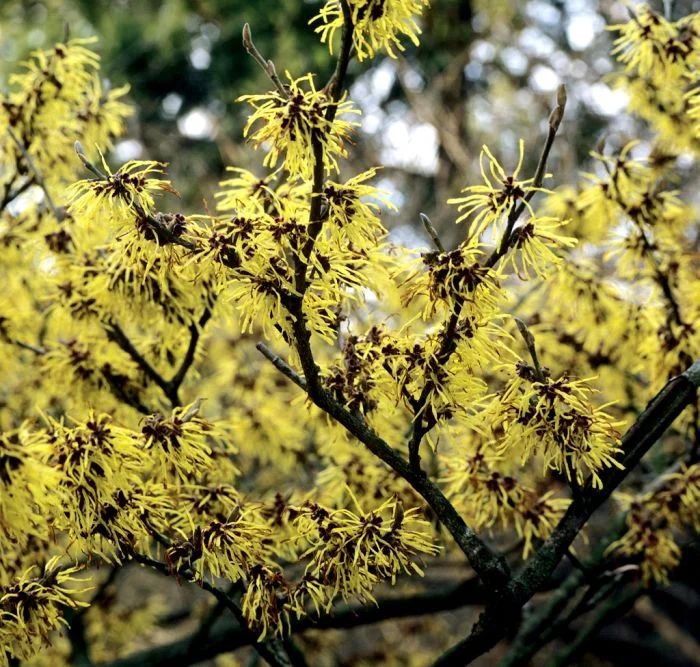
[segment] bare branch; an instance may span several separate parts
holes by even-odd
[[[19,185],[13,190],[12,187],[14,179],[10,181],[7,185],[0,204],[0,211],[3,211],[9,203],[13,201],[34,184],[34,178],[27,178],[23,183]]]
[[[113,319],[103,324],[105,330],[109,339],[116,343],[122,350],[128,354],[131,358],[150,380],[163,390],[167,397],[170,393],[170,385],[166,379],[141,355],[119,325]]]
[[[645,595],[647,591],[641,584],[637,584],[626,591],[604,603],[591,619],[571,642],[567,642],[566,647],[549,662],[551,667],[563,667],[572,663],[590,638],[602,627],[616,617],[621,615],[631,607],[640,596]]]
[[[173,407],[177,407],[181,405],[179,390],[188,372],[194,361],[197,345],[203,328],[212,316],[212,308],[207,306],[197,322],[190,325],[190,340],[182,363],[172,378],[168,380],[151,365],[145,357],[141,354],[118,324],[113,319],[103,324],[103,326],[109,339],[116,343],[123,351],[127,353],[148,378],[160,388]]]
[[[278,76],[274,64],[270,59],[266,60],[259,52],[252,39],[252,35],[249,23],[245,22],[242,32],[242,39],[243,45],[246,50],[261,67],[275,85],[282,97],[289,98],[289,94],[287,90],[283,85]]]
[[[74,143],[74,149],[77,155],[84,166],[100,180],[107,180],[110,178],[91,162],[88,158],[80,141],[76,140]]]
[[[179,404],[179,389],[183,382],[189,369],[193,364],[197,347],[202,330],[212,317],[212,308],[207,306],[197,322],[190,324],[189,328],[190,334],[190,340],[185,355],[181,364],[175,374],[168,383],[169,387],[169,391]]]
[[[380,597],[375,604],[340,604],[333,608],[330,613],[320,616],[313,614],[292,621],[291,630],[295,635],[309,630],[348,629],[382,622],[393,619],[423,616],[484,603],[484,595],[477,579],[472,578],[446,589],[404,596]],[[188,637],[164,646],[155,647],[125,658],[108,663],[103,667],[139,667],[146,664],[166,664],[170,667],[184,667],[248,645],[247,637],[243,634],[239,625],[229,622],[212,629],[209,641],[199,644],[196,651],[192,651],[192,643],[199,630]]]
[[[12,340],[12,343],[18,347],[32,352],[38,356],[44,355],[47,351],[45,348],[37,346],[18,340]]]
[[[57,221],[61,222],[65,218],[65,213],[55,205],[46,185],[42,175],[34,163],[26,148],[17,136],[12,127],[8,126],[7,133],[18,148],[34,178],[34,181],[39,185],[43,192],[49,208]]]
[[[307,384],[304,378],[295,371],[279,356],[274,354],[264,343],[260,342],[256,344],[256,348],[264,356],[285,376],[298,386],[305,391],[307,390]]]
[[[445,249],[433,224],[429,217],[425,214],[421,212],[419,215],[425,229],[434,245],[439,252],[444,253],[446,252]]]

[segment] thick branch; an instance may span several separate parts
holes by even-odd
[[[193,364],[197,347],[202,330],[205,326],[212,316],[212,308],[208,306],[195,324],[194,322],[189,326],[190,340],[184,358],[179,368],[169,382],[169,388],[175,403],[180,404],[178,393],[189,369]]]
[[[297,373],[279,356],[275,354],[263,343],[258,343],[255,348],[266,358],[284,375],[300,388],[306,391],[307,387],[306,380]]]
[[[448,589],[400,597],[394,596],[378,599],[376,604],[340,604],[332,612],[319,618],[312,615],[292,622],[292,633],[297,634],[308,630],[349,629],[400,618],[417,617],[484,603],[483,590],[476,579],[472,578]],[[148,664],[166,664],[170,667],[184,667],[248,645],[248,638],[242,633],[240,625],[223,622],[211,629],[209,641],[201,644],[193,651],[192,640],[200,630],[187,637],[165,646],[161,646],[109,663],[103,667],[137,667]]]
[[[613,466],[600,473],[603,488],[595,488],[590,481],[571,505],[549,538],[540,548],[521,573],[509,584],[507,592],[500,601],[487,607],[467,638],[448,651],[436,662],[436,666],[463,666],[489,650],[497,643],[517,620],[520,609],[544,584],[592,514],[613,492],[687,405],[694,403],[700,383],[700,361],[696,361],[685,373],[669,381],[651,402],[623,437],[621,442],[624,470]]]

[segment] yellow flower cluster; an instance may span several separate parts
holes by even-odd
[[[503,529],[512,525],[523,544],[523,558],[527,558],[534,548],[533,539],[543,540],[548,537],[570,503],[569,498],[553,497],[553,491],[548,491],[541,495],[533,488],[525,484],[510,472],[511,466],[486,440],[478,440],[470,443],[474,449],[465,448],[463,442],[456,453],[441,456],[440,460],[445,470],[443,478],[447,495],[466,516],[470,517],[474,526],[478,528],[493,528],[498,522]]]
[[[65,157],[71,153],[73,143],[79,136],[89,145],[98,144],[106,148],[111,147],[113,138],[122,132],[124,119],[131,115],[132,109],[121,100],[128,91],[128,86],[103,91],[98,71],[99,57],[88,48],[96,39],[74,39],[64,44],[57,44],[52,50],[35,52],[30,60],[23,64],[24,71],[10,77],[11,92],[0,98],[0,127],[10,128],[20,144],[4,140],[0,146],[0,161],[4,165],[26,162],[23,152],[38,166],[47,185],[57,188],[76,175],[76,169]],[[9,185],[21,185],[19,175],[31,170],[19,170]]]
[[[30,568],[19,576],[11,585],[0,588],[0,644],[14,658],[27,660],[37,654],[43,645],[49,642],[49,634],[58,628],[63,621],[64,609],[77,609],[83,605],[74,599],[75,592],[67,584],[75,581],[74,574],[80,569],[76,567],[61,568],[56,557],[47,562],[41,576],[36,576],[36,568]]]
[[[405,50],[399,38],[407,37],[414,45],[418,45],[418,36],[421,31],[417,20],[429,4],[429,0],[348,0],[347,4],[353,28],[352,39],[359,61],[373,57],[382,49],[393,58],[397,58],[397,53]],[[335,33],[344,26],[346,21],[340,0],[328,0],[317,16],[311,22],[322,22],[316,29],[324,43],[328,43],[332,54]]]
[[[624,24],[612,26],[608,28],[619,32],[613,52],[625,66],[625,73],[615,77],[619,85],[625,87],[629,95],[629,109],[652,124],[662,146],[671,150],[691,150],[696,153],[700,148],[698,141],[700,134],[700,96],[698,92],[698,66],[700,62],[700,21],[697,14],[690,15],[675,22],[670,21],[645,4],[635,8],[634,19]]]
[[[380,581],[395,582],[399,575],[424,574],[419,564],[421,557],[438,555],[439,550],[427,533],[428,523],[420,517],[421,511],[415,507],[405,510],[400,500],[389,498],[373,511],[365,512],[357,503],[357,499],[349,492],[358,512],[347,509],[332,510],[310,502],[284,509],[285,518],[294,529],[294,539],[307,548],[298,555],[300,560],[309,559],[299,583],[291,586],[280,573],[268,567],[257,567],[251,573],[251,581],[243,602],[243,611],[248,619],[261,630],[261,638],[271,629],[277,632],[289,626],[291,616],[302,617],[306,612],[306,603],[310,602],[318,614],[321,609],[329,611],[335,598],[339,596],[346,600],[356,597],[364,601],[374,601],[372,591]]]
[[[392,244],[382,219],[394,206],[376,185],[378,168],[339,177],[357,114],[337,78],[321,89],[310,75],[275,82],[276,92],[241,97],[252,109],[245,133],[265,154],[261,175],[236,167],[220,185],[215,211],[185,215],[160,161],[132,161],[113,169],[101,154],[97,167],[88,156],[110,147],[129,113],[120,88],[104,94],[97,78],[97,56],[79,39],[33,56],[0,107],[0,123],[9,129],[0,151],[0,259],[6,279],[0,299],[0,635],[9,659],[31,659],[43,642],[55,642],[46,660],[71,656],[60,635],[61,608],[77,609],[84,600],[79,586],[69,586],[77,565],[94,579],[93,566],[121,567],[132,560],[203,587],[247,621],[264,646],[308,614],[330,614],[338,600],[372,603],[380,584],[398,585],[450,549],[435,508],[448,503],[476,530],[487,531],[501,548],[514,538],[525,559],[548,537],[584,484],[599,489],[603,472],[620,468],[620,430],[666,382],[700,356],[700,297],[694,211],[674,184],[676,157],[697,151],[697,16],[670,23],[644,7],[620,31],[615,51],[626,70],[617,82],[631,92],[632,109],[651,122],[655,142],[599,147],[580,183],[546,191],[544,158],[532,178],[523,173],[524,141],[514,170],[505,169],[487,146],[480,155],[482,181],[449,200],[463,235],[454,246],[415,250]],[[697,463],[663,477],[659,485],[626,503],[628,530],[607,555],[640,562],[644,579],[664,580],[680,555],[680,530],[698,530]],[[317,31],[330,46],[342,26],[360,59],[401,50],[406,39],[415,42],[426,2],[419,0],[330,0],[319,10]],[[123,613],[98,599],[84,617],[93,662],[135,648],[117,636],[119,628],[152,627],[160,607],[146,603]],[[697,432],[698,408],[683,415],[675,444]],[[514,315],[532,361],[523,361]],[[440,499],[426,511],[427,487]],[[41,196],[22,199],[28,187]]]
[[[55,527],[70,536],[74,547],[85,554],[98,553],[107,560],[119,561],[130,554],[137,545],[155,532],[166,532],[179,513],[186,525],[186,516],[175,507],[178,501],[177,485],[191,482],[212,464],[211,450],[205,441],[217,435],[212,426],[197,415],[198,406],[194,405],[186,409],[176,409],[168,420],[157,414],[145,419],[140,434],[116,425],[108,415],[91,413],[85,421],[71,428],[51,418],[43,439],[43,459],[56,476],[56,488],[51,490],[61,498],[61,512],[54,517]]]
[[[677,541],[678,535],[689,530],[696,532],[700,526],[700,463],[689,466],[682,466],[680,471],[667,473],[658,479],[654,489],[638,495],[620,494],[618,499],[627,513],[626,522],[627,530],[623,536],[608,547],[608,552],[620,558],[629,559],[640,566],[644,582],[669,583],[669,572],[680,563],[681,548]]]
[[[328,92],[316,90],[313,77],[309,75],[295,80],[287,73],[289,81],[286,95],[276,91],[263,95],[244,95],[238,100],[250,103],[254,110],[247,123],[244,134],[248,135],[250,129],[259,119],[263,125],[251,135],[251,140],[256,149],[262,146],[269,147],[263,165],[274,168],[282,155],[285,169],[292,176],[300,176],[307,180],[311,179],[314,167],[314,157],[317,151],[321,151],[325,168],[330,172],[338,172],[337,157],[347,156],[345,145],[351,135],[352,127],[358,124],[341,118],[345,115],[359,113],[349,102],[342,100],[337,102],[330,98]],[[340,117],[331,121],[327,117],[329,109],[338,109],[334,113]]]
[[[519,450],[523,463],[537,454],[542,455],[543,470],[551,469],[566,475],[567,479],[582,484],[587,473],[591,474],[594,486],[601,486],[599,471],[612,465],[620,466],[615,457],[620,450],[617,446],[619,435],[616,428],[622,424],[605,411],[606,406],[593,406],[590,397],[593,391],[588,380],[574,379],[565,374],[555,380],[546,376],[537,380],[531,367],[523,362],[517,362],[512,378],[487,410],[488,420],[497,436],[496,441],[499,451]]]

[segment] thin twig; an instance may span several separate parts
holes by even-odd
[[[248,629],[247,622],[241,609],[231,597],[226,592],[204,580],[196,583],[202,588],[213,595],[219,602],[232,612],[234,616],[239,623],[241,631],[248,641],[260,655],[264,659],[273,667],[293,667],[291,662],[281,646],[273,646],[273,641],[258,643],[256,634]],[[172,570],[167,564],[138,553],[133,553],[132,558],[137,562],[150,567],[167,576],[173,575]],[[192,580],[192,575],[188,570],[184,569],[174,573]]]
[[[354,28],[351,9],[348,4],[347,0],[340,0],[340,4],[343,17],[343,30],[339,54],[334,72],[330,79],[326,84],[325,89],[333,100],[337,101],[341,97],[343,90],[348,67],[353,54],[353,32]],[[337,109],[337,105],[332,105],[327,109],[325,118],[329,123],[334,120]]]
[[[200,247],[196,244],[175,234],[158,220],[158,216],[153,216],[149,214],[142,208],[138,202],[134,201],[132,203],[136,212],[142,221],[146,223],[156,236],[159,245],[177,245],[192,251],[200,252]]]
[[[46,355],[47,351],[45,348],[37,346],[15,339],[11,342],[18,347],[32,352],[38,356]]]
[[[109,180],[109,176],[103,172],[89,160],[80,141],[76,140],[74,143],[74,149],[78,157],[84,166],[100,180]]]
[[[515,317],[514,319],[520,333],[524,340],[533,363],[537,381],[543,383],[546,381],[545,375],[540,364],[536,350],[535,339],[525,323],[521,318]]]
[[[13,201],[35,183],[34,182],[33,178],[28,178],[20,185],[13,190],[11,189],[12,181],[7,187],[0,203],[0,211],[3,211],[9,203]]]
[[[306,274],[309,259],[313,250],[316,239],[321,231],[324,222],[323,209],[323,195],[325,170],[323,148],[318,128],[313,128],[311,132],[311,140],[314,164],[312,192],[310,199],[309,222],[307,233],[307,237],[295,266],[295,289],[299,295],[298,300],[302,299],[308,285]],[[349,62],[351,57],[353,25],[351,12],[346,0],[340,1],[344,19],[343,35],[335,71],[325,88],[333,100],[337,101],[341,96]],[[325,119],[329,124],[334,121],[337,110],[337,104],[331,104],[326,108]]]
[[[203,329],[212,316],[212,308],[207,306],[197,322],[190,324],[189,328],[190,334],[190,340],[185,355],[181,364],[175,374],[168,383],[171,396],[179,405],[179,389],[195,359],[195,355],[200,336]]]
[[[281,373],[295,384],[305,391],[307,390],[307,384],[305,379],[295,371],[279,356],[272,352],[264,343],[260,342],[256,344],[256,349],[276,367]]]
[[[643,228],[638,224],[640,236],[646,251],[645,255],[648,259],[654,271],[655,281],[660,288],[666,300],[668,307],[675,322],[680,326],[684,325],[680,310],[680,306],[673,292],[669,278],[661,269],[659,262],[654,254],[654,249]]]
[[[190,645],[192,651],[198,651],[207,640],[213,626],[221,616],[227,607],[223,600],[217,599],[213,606],[207,613],[196,632],[191,637]],[[231,597],[239,585],[231,583],[225,593]]]
[[[46,198],[47,203],[56,220],[60,222],[65,218],[64,213],[58,209],[54,203],[41,173],[33,161],[26,148],[17,136],[12,128],[8,125],[7,133],[15,144],[22,155],[29,169],[32,173],[35,181],[41,188]]]
[[[172,379],[168,380],[152,366],[144,356],[137,350],[135,346],[118,324],[112,319],[102,325],[109,339],[116,343],[123,351],[127,353],[148,378],[160,388],[173,407],[179,407],[181,403],[179,396],[179,390],[189,369],[194,361],[197,345],[203,328],[212,316],[212,307],[207,307],[197,323],[192,323],[189,328],[190,332],[190,340],[182,362]]]
[[[579,560],[570,548],[566,551],[566,556],[573,566],[577,569],[582,572],[585,577],[589,577],[590,573],[589,569]]]
[[[527,664],[534,653],[541,648],[541,637],[552,624],[553,620],[563,612],[573,597],[583,585],[583,573],[578,571],[573,571],[539,608],[531,612],[525,619],[510,646],[508,652],[499,665],[499,667],[516,667],[520,665]]]
[[[285,304],[292,317],[292,331],[307,387],[306,391],[314,403],[342,425],[372,452],[406,480],[428,503],[438,518],[452,535],[478,575],[492,591],[500,591],[510,579],[510,573],[504,559],[493,552],[465,522],[437,485],[430,481],[423,473],[412,466],[369,427],[361,416],[350,412],[329,394],[322,384],[311,346],[311,335],[307,327],[303,304],[303,296],[307,288],[306,267],[317,235],[322,227],[321,204],[324,171],[323,164],[323,149],[320,141],[311,137],[314,148],[314,182],[310,208],[309,236],[295,267],[295,285],[297,293]],[[340,95],[351,52],[353,27],[351,14],[346,0],[341,0],[345,24],[333,90],[336,96]],[[329,107],[326,118],[330,120],[334,117],[334,107]]]
[[[289,99],[289,92],[283,85],[277,74],[273,61],[266,59],[262,56],[252,40],[252,35],[249,23],[246,22],[243,27],[242,34],[242,39],[243,45],[246,50],[261,67],[274,84],[283,98]]]
[[[131,358],[144,373],[151,380],[169,397],[170,391],[170,384],[140,353],[118,324],[112,319],[102,325],[109,339],[116,343],[122,350],[128,354]]]
[[[445,249],[433,224],[429,217],[425,214],[421,212],[419,215],[424,227],[430,238],[437,250],[441,253],[446,253]]]
[[[100,371],[108,385],[110,390],[117,399],[135,409],[140,413],[144,415],[149,415],[153,414],[153,410],[144,404],[136,394],[127,391],[123,385],[123,376],[113,373],[109,366],[104,364]]]
[[[566,89],[563,84],[558,87],[557,94],[557,103],[550,115],[548,122],[548,133],[536,169],[531,188],[517,206],[513,206],[509,215],[504,233],[501,241],[486,262],[486,266],[492,267],[509,249],[512,239],[512,233],[516,223],[537,191],[542,185],[546,171],[548,159],[564,115],[567,99]]]

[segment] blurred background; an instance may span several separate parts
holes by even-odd
[[[605,27],[628,19],[623,2],[579,0],[512,2],[505,0],[434,0],[424,19],[422,46],[417,50],[408,43],[404,56],[396,61],[386,56],[350,66],[351,97],[364,113],[346,176],[372,165],[384,164],[381,180],[400,212],[386,221],[396,242],[423,245],[417,211],[428,213],[448,243],[456,238],[452,209],[443,202],[468,184],[478,181],[478,158],[482,143],[487,143],[505,165],[515,166],[519,137],[526,140],[526,172],[533,173],[557,85],[565,82],[570,97],[564,125],[550,162],[551,185],[574,181],[588,154],[603,136],[619,135],[615,145],[640,132],[624,114],[625,97],[605,80],[613,66],[609,53],[613,36]],[[204,200],[212,204],[216,186],[228,164],[259,170],[260,159],[241,138],[247,108],[235,100],[242,94],[267,91],[270,83],[241,46],[241,27],[248,21],[260,51],[275,62],[279,71],[299,76],[311,70],[325,83],[334,62],[307,23],[322,3],[315,0],[5,0],[0,3],[0,86],[8,87],[8,72],[33,49],[47,47],[66,36],[98,36],[104,74],[112,87],[128,82],[137,113],[112,158],[115,163],[134,158],[155,159],[171,163],[172,181],[182,195],[184,213],[201,212]],[[674,17],[699,9],[700,1],[679,0],[670,7]],[[651,3],[664,10],[661,0]]]

